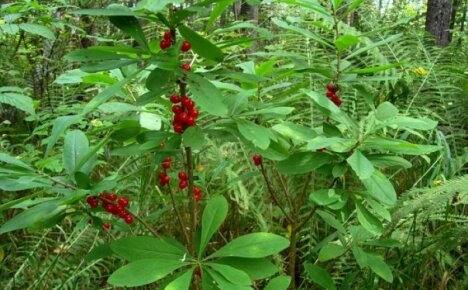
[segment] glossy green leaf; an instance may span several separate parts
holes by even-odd
[[[212,60],[219,62],[223,60],[224,56],[222,51],[216,46],[206,39],[198,34],[194,31],[186,26],[181,25],[177,28],[185,40],[191,42],[193,51],[203,57],[207,59]]]
[[[110,248],[110,245],[106,243],[107,244],[102,244],[95,247],[84,256],[84,260],[89,263],[90,262],[98,260],[104,258],[112,256],[113,253]]]
[[[353,254],[358,264],[362,268],[369,268],[375,273],[386,281],[391,283],[393,281],[393,277],[391,269],[384,261],[382,257],[376,254],[372,253],[365,252],[365,251],[358,247],[353,247]]]
[[[229,257],[217,259],[215,263],[228,265],[235,268],[240,270],[248,274],[251,280],[259,280],[264,279],[273,275],[278,272],[278,268],[270,261],[264,258],[247,258]]]
[[[201,234],[199,247],[198,251],[199,255],[203,255],[205,249],[213,235],[218,229],[224,221],[227,215],[228,209],[228,204],[226,200],[223,196],[218,196],[213,198],[208,201],[203,213],[201,224]]]
[[[24,31],[28,33],[35,34],[53,41],[54,39],[55,41],[56,37],[53,31],[45,26],[37,24],[27,23],[21,23],[23,24],[19,24],[19,28]]]
[[[361,180],[367,190],[369,195],[385,204],[390,205],[395,205],[397,198],[396,193],[394,188],[390,181],[386,178],[384,174],[378,171],[374,171],[372,175],[369,178]]]
[[[394,105],[389,102],[384,102],[378,106],[376,111],[375,114],[375,115],[378,120],[384,120],[388,119],[393,118],[398,114],[398,110]]]
[[[358,37],[357,37],[353,35],[346,34],[342,35],[336,39],[335,44],[336,48],[340,51],[342,51],[348,48],[353,45],[356,45],[360,41]]]
[[[375,167],[380,168],[399,167],[407,169],[412,167],[412,164],[407,160],[401,157],[397,156],[378,154],[374,154],[376,155],[369,155],[367,156],[368,158],[372,163]]]
[[[197,105],[201,107],[201,109],[213,115],[220,116],[226,116],[228,113],[228,108],[224,102],[224,98],[222,93],[209,81],[203,77],[199,75],[195,74],[189,74],[188,76],[189,88],[192,94],[192,96]]]
[[[270,280],[263,290],[287,290],[291,282],[291,277],[289,276],[279,276]]]
[[[24,211],[5,222],[0,228],[0,234],[20,229],[28,228],[35,229],[43,228],[48,227],[54,225],[61,217],[63,212],[67,209],[67,205],[63,205],[59,200],[52,200],[37,205],[31,208]]]
[[[163,278],[172,272],[186,265],[186,264],[178,260],[147,259],[143,259],[141,260],[137,260],[126,265],[116,270],[108,279],[108,283],[114,286],[121,287],[133,287],[145,285],[152,283]]]
[[[421,130],[432,130],[436,128],[438,123],[435,121],[424,117],[418,118],[407,117],[403,116],[400,116],[393,119],[388,119],[383,122],[384,125],[387,126],[394,128],[403,128]]]
[[[357,216],[359,222],[365,229],[374,234],[378,235],[382,234],[383,230],[383,228],[382,224],[373,214],[369,212],[361,202],[356,200],[355,203],[356,204]]]
[[[150,11],[150,12],[157,13],[165,9],[167,5],[172,4],[180,4],[184,3],[184,0],[160,0],[156,1],[152,0],[143,0],[138,2],[137,7],[138,10],[143,9]]]
[[[136,236],[119,239],[110,244],[112,251],[127,260],[132,261],[151,258],[173,260],[183,260],[187,253],[183,246],[176,241],[170,238],[158,238],[147,236]]]
[[[208,274],[213,278],[217,285],[218,286],[214,289],[233,290],[253,290],[253,288],[249,286],[241,285],[236,284],[232,283],[219,273],[213,270],[208,268],[204,268],[204,274]]]
[[[217,257],[236,257],[257,258],[261,258],[275,254],[288,247],[289,245],[289,241],[283,237],[274,234],[258,232],[242,236],[235,239],[230,242],[208,257],[210,258]],[[268,244],[268,248],[264,246]]]
[[[215,271],[219,273],[227,280],[233,284],[239,285],[242,286],[247,286],[252,284],[252,282],[249,276],[244,272],[233,267],[223,264],[211,263],[207,263],[207,265]]]
[[[286,137],[297,141],[304,142],[308,141],[317,136],[318,136],[316,132],[312,129],[308,127],[288,122],[284,122],[276,125],[271,128]]]
[[[164,289],[165,290],[189,290],[191,284],[193,272],[195,268],[191,268],[193,269],[188,270],[168,284]]]
[[[84,9],[73,11],[74,14],[83,15],[104,16],[143,16],[144,14],[133,11],[130,9],[124,6],[118,5],[109,5],[109,7],[102,9]]]
[[[370,177],[371,177],[375,170],[372,163],[358,150],[355,150],[353,154],[349,157],[346,160],[356,174],[360,179],[366,179]]]
[[[270,143],[270,138],[273,134],[268,129],[262,126],[256,124],[252,122],[244,120],[237,120],[237,127],[240,133],[242,134],[244,138],[250,141],[257,147],[260,149],[265,150],[269,147]]]
[[[361,150],[367,150],[388,151],[401,154],[414,155],[421,155],[431,153],[440,150],[441,147],[432,145],[423,145],[415,144],[402,140],[397,140],[388,138],[380,137],[370,137],[363,142],[361,146]]]
[[[277,164],[278,171],[288,174],[302,174],[307,173],[313,171],[322,166],[332,161],[334,158],[333,156],[325,153],[313,152],[300,152],[293,154],[285,160],[281,161]]]
[[[327,212],[321,210],[317,210],[317,213],[327,224],[336,229],[340,232],[343,233],[347,232],[346,231],[344,227],[343,223],[338,220],[331,214]]]
[[[4,93],[0,93],[0,104],[6,104],[14,107],[20,110],[28,113],[35,116],[35,112],[33,99],[27,96],[21,94],[15,93],[10,93],[6,92]]]
[[[202,149],[206,142],[205,135],[205,134],[202,129],[198,126],[193,126],[195,127],[190,127],[186,129],[182,135],[182,138],[184,146],[188,147],[192,147],[192,149],[197,150],[198,150]]]
[[[328,290],[336,290],[336,288],[332,279],[331,278],[330,274],[324,269],[314,264],[310,263],[306,263],[304,266],[305,273],[306,273],[308,278],[310,279],[315,283],[323,287]]]
[[[11,156],[5,153],[1,153],[0,151],[0,162],[5,162],[3,163],[9,164],[20,167],[24,169],[31,170],[32,172],[33,168],[31,166],[22,161],[18,158]]]
[[[63,163],[65,168],[69,174],[73,174],[77,170],[77,166],[85,155],[86,155],[89,149],[89,142],[86,136],[82,131],[78,130],[74,130],[67,133],[65,137],[64,144],[63,159]]]
[[[327,261],[333,259],[342,255],[348,250],[344,247],[335,243],[329,243],[324,246],[321,249],[318,257],[319,261]]]
[[[146,81],[146,86],[150,91],[159,92],[164,91],[169,84],[169,80],[174,76],[174,73],[170,71],[161,69],[159,68],[154,68],[156,69],[152,70],[148,77]]]
[[[302,34],[302,35],[315,41],[328,47],[332,47],[331,46],[327,41],[323,39],[318,35],[309,30],[292,25],[289,24],[277,18],[272,18],[272,22],[279,27]]]
[[[0,177],[0,189],[6,191],[20,191],[28,189],[37,188],[47,188],[52,186],[52,182],[48,179],[38,177],[26,176],[22,176],[18,178]]]

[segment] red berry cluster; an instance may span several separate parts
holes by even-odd
[[[163,36],[163,38],[160,43],[160,47],[163,51],[164,50],[172,46],[172,35],[171,31],[166,31]]]
[[[257,154],[253,156],[252,159],[253,162],[255,166],[260,166],[262,163],[262,157],[259,155]]]
[[[175,94],[170,97],[170,101],[173,103],[172,110],[174,114],[174,117],[172,122],[174,131],[177,133],[183,133],[186,128],[190,127],[195,126],[197,117],[199,116],[199,111],[195,107],[195,103],[192,99],[187,96],[180,96]]]
[[[114,193],[109,194],[105,193],[101,193],[98,197],[92,196],[88,196],[86,200],[89,205],[93,208],[97,208],[102,200],[102,207],[105,211],[117,216],[122,219],[128,224],[133,224],[133,216],[128,212],[126,208],[128,207],[129,203],[128,199],[124,197],[119,197]],[[110,228],[110,224],[104,222],[103,226],[107,229]]]
[[[327,86],[327,91],[326,95],[336,106],[340,106],[342,103],[342,102],[338,95],[336,94],[339,89],[340,89],[339,86],[329,83]]]
[[[158,175],[160,183],[160,186],[163,187],[169,184],[170,182],[170,178],[167,173],[167,170],[171,169],[172,165],[172,159],[171,157],[167,157],[163,160],[162,165],[164,172],[160,172]],[[179,189],[182,190],[186,189],[188,186],[188,177],[186,173],[184,172],[180,172],[178,173],[179,185]],[[195,186],[193,190],[194,192],[194,198],[197,203],[201,200],[202,193],[201,189]]]
[[[187,178],[187,174],[184,172],[180,172],[178,173],[179,181],[179,188],[182,190],[186,188],[187,188],[188,184]],[[202,192],[200,188],[196,186],[195,185],[193,190],[194,196],[194,200],[198,203],[201,199]]]
[[[158,174],[158,175],[160,183],[160,186],[163,187],[168,184],[170,183],[170,178],[167,174],[166,171],[170,169],[171,167],[172,162],[172,158],[170,157],[165,157],[162,163],[162,167],[164,170],[165,171]]]

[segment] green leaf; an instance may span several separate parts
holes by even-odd
[[[285,160],[281,161],[277,164],[278,171],[287,174],[302,174],[310,172],[315,170],[324,165],[333,161],[334,157],[331,155],[325,153],[313,152],[300,152],[293,154]]]
[[[148,43],[147,42],[143,31],[139,22],[137,18],[133,16],[110,16],[109,18],[110,22],[116,26],[125,33],[134,38],[140,45],[144,50],[149,51]]]
[[[332,47],[331,46],[327,41],[323,39],[318,35],[314,33],[310,30],[308,30],[298,27],[289,24],[277,18],[273,18],[272,21],[274,24],[282,28],[299,33],[308,38],[316,41],[328,47]]]
[[[438,123],[438,122],[427,118],[421,117],[423,118],[414,118],[408,117],[400,116],[393,119],[388,119],[383,122],[383,125],[391,127],[396,129],[397,128],[413,129],[420,130],[432,130],[436,128]]]
[[[141,113],[140,114],[140,118],[139,122],[141,127],[149,130],[156,131],[160,130],[162,125],[162,120],[160,116],[152,113],[147,112],[143,112]]]
[[[89,252],[84,256],[84,260],[88,263],[94,261],[104,258],[109,257],[113,254],[110,248],[110,245],[106,243],[107,244],[102,244],[95,247]]]
[[[121,287],[133,287],[145,285],[152,283],[163,278],[173,271],[186,265],[188,265],[180,261],[176,260],[148,259],[142,259],[130,263],[116,270],[108,279],[108,283],[114,286]]]
[[[108,102],[99,106],[98,108],[105,113],[125,113],[133,111],[138,111],[139,107],[130,104],[119,102]]]
[[[306,263],[304,266],[305,271],[308,277],[315,283],[329,290],[336,290],[336,288],[332,279],[328,272],[322,268],[318,266],[311,263]]]
[[[407,169],[412,167],[412,164],[407,160],[401,157],[397,156],[378,154],[374,155],[369,155],[367,156],[374,166],[378,168],[400,167]]]
[[[348,164],[349,164],[356,174],[360,179],[366,179],[370,177],[373,173],[375,170],[372,163],[358,150],[355,150],[353,154],[346,160]]]
[[[209,41],[192,30],[186,26],[181,25],[177,28],[186,41],[191,42],[193,51],[203,57],[207,59],[212,60],[219,62],[223,60],[224,56],[222,51],[216,46]]]
[[[378,235],[382,234],[383,230],[383,227],[380,221],[371,213],[364,207],[360,201],[356,200],[355,203],[356,204],[357,216],[359,222],[365,229],[374,234]]]
[[[188,270],[180,276],[168,284],[164,289],[165,290],[189,290],[192,279],[193,272],[195,268],[190,268],[192,269]]]
[[[388,221],[391,221],[391,215],[389,211],[383,206],[379,203],[377,202],[373,199],[369,197],[367,197],[366,200],[367,202],[376,213],[383,218]]]
[[[195,102],[205,111],[213,115],[220,116],[226,116],[228,113],[228,108],[224,102],[224,98],[222,93],[209,81],[203,77],[196,74],[189,74],[188,79],[192,96]]]
[[[353,134],[356,138],[359,134],[359,127],[355,121],[342,111],[331,101],[323,93],[319,93],[306,89],[301,89],[301,92],[307,94],[318,107],[324,113],[332,119],[346,126]]]
[[[25,32],[33,34],[38,35],[51,40],[55,40],[57,38],[56,37],[53,31],[46,27],[42,25],[27,23],[21,23],[23,24],[19,24],[19,28],[25,31]]]
[[[327,212],[319,210],[317,210],[317,213],[327,224],[336,229],[340,232],[342,233],[346,233],[346,231],[344,227],[342,222],[338,221],[334,216]]]
[[[146,80],[146,87],[151,91],[156,92],[160,92],[165,90],[170,82],[169,81],[174,75],[175,74],[171,71],[165,70],[158,68],[153,69]]]
[[[262,150],[266,150],[270,144],[270,138],[273,134],[266,128],[249,121],[243,120],[236,120],[237,127],[242,136],[253,143],[257,147]]]
[[[201,225],[201,232],[200,243],[198,251],[199,255],[202,256],[208,243],[211,238],[224,221],[227,215],[228,209],[228,204],[226,200],[223,196],[218,196],[209,200],[203,212],[202,220]]]
[[[63,212],[67,209],[67,205],[61,204],[59,200],[52,200],[40,204],[26,210],[15,216],[11,219],[5,222],[0,228],[0,234],[20,229],[27,228],[37,229],[42,228],[48,227],[54,225],[61,217]]]
[[[231,290],[253,290],[253,288],[249,286],[245,286],[232,283],[219,273],[208,268],[203,268],[204,272],[203,271],[203,276],[207,274],[214,279],[216,283],[214,284],[218,286],[214,288],[216,289]],[[202,286],[205,287],[205,285]]]
[[[77,170],[77,166],[85,155],[86,155],[89,150],[89,142],[86,136],[82,131],[78,130],[74,130],[67,133],[65,137],[64,145],[63,158],[64,167],[68,172],[69,174],[73,174]],[[86,169],[85,173],[88,171]]]
[[[15,93],[0,93],[0,103],[7,104],[12,106],[20,110],[28,113],[32,115],[35,115],[34,104],[33,100],[29,97],[21,94]]]
[[[147,236],[137,236],[133,237],[128,237],[117,240],[110,244],[112,251],[127,260],[132,261],[150,258],[172,260],[182,260],[187,255],[187,251],[176,241],[170,238],[158,238]]]
[[[190,127],[186,129],[182,135],[183,144],[187,147],[191,147],[195,150],[199,150],[204,146],[206,141],[204,132],[203,131],[199,126],[193,126],[195,127]]]
[[[227,265],[214,263],[207,263],[207,265],[217,272],[221,274],[227,280],[233,284],[244,286],[247,286],[252,284],[252,282],[250,278],[246,273],[242,271]]]
[[[118,5],[110,5],[110,6],[104,9],[84,9],[73,11],[74,14],[83,15],[104,16],[144,16],[144,14],[142,13],[136,12],[124,6]]]
[[[278,272],[278,268],[270,261],[264,258],[247,258],[229,257],[217,259],[215,263],[228,265],[235,268],[240,270],[248,274],[251,280],[260,280],[269,277]]]
[[[363,142],[360,148],[363,150],[367,150],[388,151],[396,153],[411,155],[421,155],[431,153],[437,151],[441,149],[441,147],[432,145],[422,145],[410,143],[402,140],[397,140],[388,138],[378,137],[370,137]]]
[[[18,178],[14,178],[0,177],[0,189],[6,191],[19,191],[34,188],[46,188],[51,187],[52,184],[50,180],[42,178],[29,176],[22,176]]]
[[[390,118],[394,118],[398,113],[398,109],[392,104],[389,102],[383,102],[383,103],[379,105],[376,111],[375,115],[377,119],[382,121]]]
[[[384,174],[379,171],[374,171],[372,175],[369,178],[361,180],[364,185],[368,191],[369,195],[385,204],[390,205],[395,205],[397,198],[395,190],[393,186],[390,182],[385,176]]]
[[[387,64],[378,66],[370,67],[359,69],[354,69],[346,70],[347,73],[358,74],[367,74],[382,71],[397,67],[401,67],[403,65],[400,63],[395,63],[393,64]],[[362,1],[364,0],[359,0]]]
[[[362,268],[366,268],[368,267],[379,276],[388,282],[393,282],[393,277],[391,269],[384,261],[382,257],[376,254],[372,253],[365,252],[365,251],[358,247],[353,247],[353,254],[358,264]]]
[[[154,13],[157,13],[165,9],[168,4],[180,4],[184,3],[184,0],[160,0],[156,1],[152,0],[143,0],[138,2],[137,7],[138,10],[143,9],[145,9]]]
[[[270,280],[269,283],[265,286],[264,290],[287,290],[291,282],[291,277],[289,276],[279,276]]]
[[[85,189],[91,189],[91,181],[88,175],[82,172],[78,171],[74,173],[74,176],[75,180],[78,187],[78,188]]]
[[[319,261],[327,261],[333,259],[342,255],[348,250],[344,247],[335,243],[329,243],[324,246],[321,249],[318,257]]]
[[[333,145],[341,144],[346,147],[354,146],[351,144],[356,143],[352,140],[346,139],[345,138],[335,137],[328,138],[320,135],[310,140],[307,144],[306,149],[312,151],[323,148],[327,148],[332,146]],[[333,146],[336,147],[338,146]]]
[[[64,60],[72,62],[95,62],[109,60],[118,60],[124,58],[130,58],[124,55],[120,55],[115,52],[94,47],[83,49],[78,49],[71,52],[64,56]],[[72,72],[81,78],[87,74],[79,70],[72,70]]]
[[[20,167],[32,171],[33,169],[31,166],[21,161],[21,160],[11,156],[5,153],[1,153],[0,151],[0,162],[2,162]]]
[[[316,132],[312,129],[308,127],[288,122],[283,122],[285,123],[278,124],[272,127],[272,129],[276,131],[282,135],[293,140],[304,142],[308,141],[317,136],[318,136]]]
[[[232,4],[234,0],[217,0],[215,6],[211,12],[210,17],[207,22],[205,27],[205,31],[208,31],[212,26],[215,22],[218,17]]]
[[[346,34],[341,36],[336,39],[335,44],[336,48],[340,51],[342,51],[348,48],[353,45],[354,45],[360,42],[359,38],[353,35]]]
[[[288,247],[289,245],[289,241],[283,237],[273,234],[260,232],[245,235],[235,239],[208,257],[210,258],[221,257],[236,257],[257,258],[261,258],[275,254]],[[264,246],[268,244],[268,247]]]

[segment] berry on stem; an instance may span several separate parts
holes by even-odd
[[[186,63],[187,64],[183,64],[181,67],[181,69],[182,69],[189,72],[190,70],[191,72],[191,68],[190,64]]]
[[[255,166],[260,166],[262,163],[262,157],[260,155],[256,154],[252,157],[253,162]]]
[[[185,180],[180,180],[179,184],[179,188],[181,189],[185,189],[188,185],[188,182]]]
[[[170,96],[170,101],[173,103],[179,103],[180,101],[180,96],[179,96],[176,94]]]
[[[133,216],[130,214],[128,214],[124,219],[125,223],[130,224],[134,223],[133,222]]]
[[[164,32],[163,38],[166,40],[171,40],[172,36],[171,32],[169,31],[165,31],[167,32]]]
[[[186,52],[190,50],[191,48],[191,43],[187,41],[184,41],[181,46],[181,51]]]
[[[178,175],[179,179],[182,180],[187,180],[187,174],[184,172],[179,172]]]
[[[120,199],[119,197],[118,203],[120,206],[124,208],[128,206],[129,204],[129,203],[128,199],[127,199],[123,197],[121,197]]]
[[[104,222],[103,224],[103,228],[106,229],[110,229],[111,227],[111,226],[108,222]]]
[[[160,47],[163,51],[164,50],[170,47],[171,45],[171,40],[167,39],[163,39],[160,43]]]

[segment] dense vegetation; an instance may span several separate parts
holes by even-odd
[[[0,210],[0,289],[188,289],[467,289],[468,194],[466,123],[468,80],[468,50],[466,44],[466,1],[450,1],[446,25],[451,28],[439,37],[431,19],[439,19],[435,7],[446,0],[426,2],[342,0],[320,1],[293,0],[117,1],[0,1]]]

